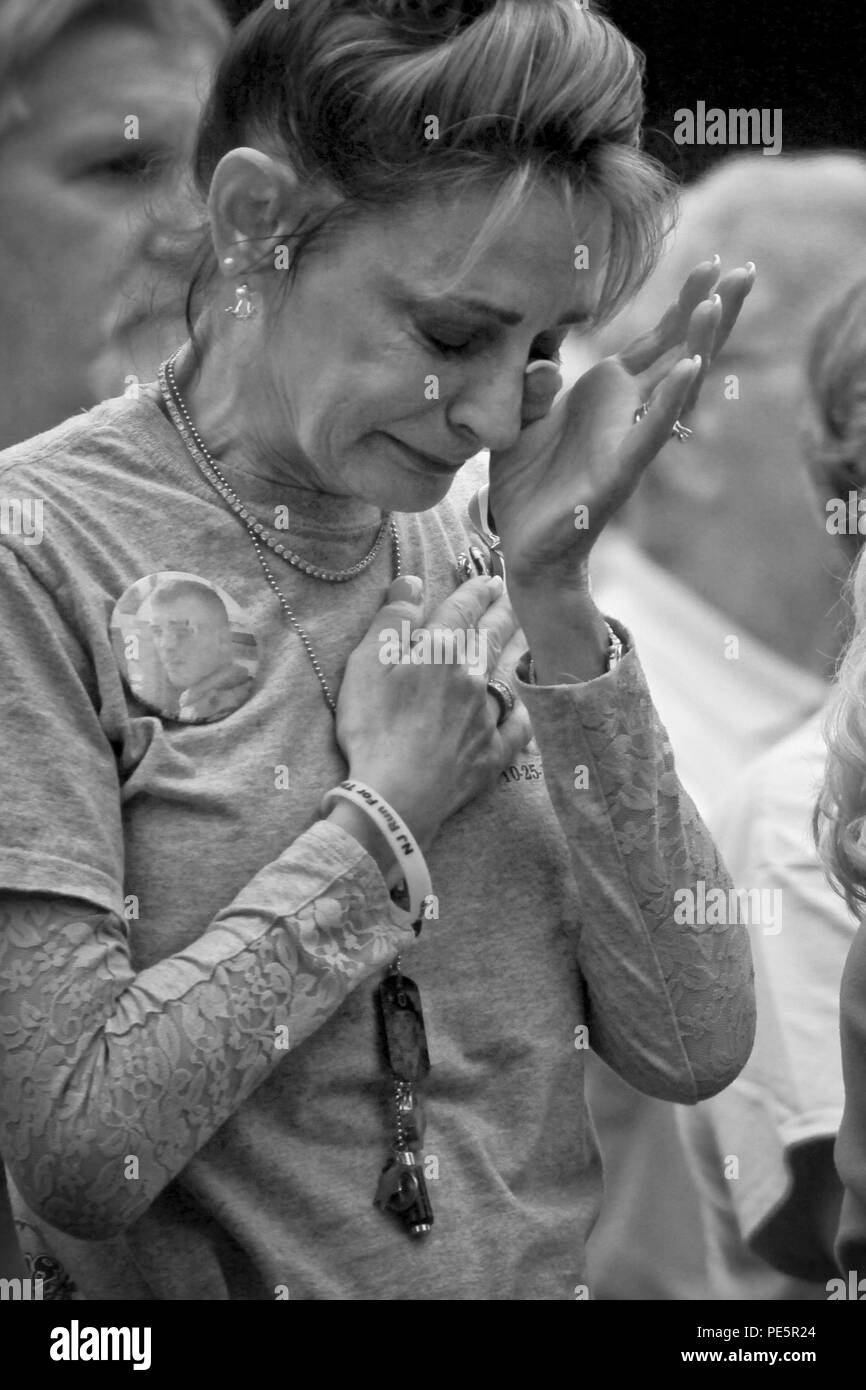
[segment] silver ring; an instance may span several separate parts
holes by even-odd
[[[671,433],[671,437],[677,439],[681,442],[685,442],[692,436],[694,431],[690,428],[682,425],[678,419],[674,424]],[[633,419],[634,423],[639,423],[647,414],[649,410],[649,403],[645,402],[638,407],[634,413]]]
[[[486,687],[488,692],[493,695],[500,707],[500,714],[497,720],[497,727],[501,726],[512,712],[515,706],[515,697],[509,685],[505,682],[491,677],[487,682]]]

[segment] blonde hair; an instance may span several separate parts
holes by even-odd
[[[610,219],[610,245],[601,297],[602,315],[609,315],[651,272],[672,216],[671,188],[663,169],[640,151],[643,57],[609,21],[573,0],[464,0],[464,4],[421,0],[294,0],[286,10],[264,4],[241,25],[217,73],[202,122],[194,166],[199,190],[205,197],[217,162],[228,150],[247,143],[287,159],[302,182],[329,194],[329,211],[308,216],[293,231],[292,265],[325,229],[368,210],[396,207],[439,192],[456,199],[462,190],[488,186],[497,196],[494,213],[480,234],[485,243],[498,223],[542,182],[605,209]]]
[[[817,845],[828,876],[852,910],[859,915],[866,906],[866,565],[862,549],[848,582],[855,624],[854,634],[841,662],[824,721],[824,730],[828,751],[825,773],[814,816],[813,826]]]
[[[828,751],[824,780],[815,811],[814,830],[819,850],[830,879],[856,914],[866,906],[866,553],[861,549],[845,588],[853,613],[853,635],[841,661],[825,719],[825,735]],[[813,335],[810,356],[811,419],[806,435],[808,465],[815,485],[826,497],[836,496],[845,501],[851,489],[861,495],[866,485],[866,279],[855,284],[820,320]],[[863,546],[858,532],[848,538],[849,547]]]

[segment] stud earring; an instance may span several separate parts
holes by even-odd
[[[223,264],[226,270],[234,270],[235,266],[235,260],[234,256],[223,256]]]
[[[235,305],[226,307],[225,312],[239,319],[247,319],[257,314],[257,308],[251,296],[249,284],[243,283],[235,287]]]

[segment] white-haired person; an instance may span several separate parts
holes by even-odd
[[[691,422],[694,432],[686,445],[671,440],[594,551],[594,591],[600,604],[624,616],[635,636],[652,694],[673,746],[681,779],[713,831],[731,832],[730,800],[745,768],[822,709],[842,636],[840,592],[849,564],[843,544],[815,519],[814,497],[803,481],[800,411],[810,326],[859,277],[866,229],[866,161],[850,153],[766,157],[750,154],[731,155],[682,193],[680,218],[658,270],[594,345],[599,354],[651,326],[698,247],[711,246],[727,262],[749,250],[760,270],[749,304],[749,333],[730,340],[716,357]],[[607,1295],[629,1298],[713,1298],[725,1273],[704,1248],[702,1202],[670,1108],[638,1095],[592,1058],[588,1088],[605,1158],[608,1200],[592,1238],[596,1288]],[[765,1283],[779,1288],[783,1277],[764,1268]],[[677,662],[669,660],[670,632],[677,632]]]
[[[844,965],[856,931],[857,918],[828,881],[814,843],[811,821],[827,758],[823,708],[749,766],[711,817],[715,835],[727,867],[747,906],[760,905],[750,931],[756,972],[757,1030],[752,1055],[738,1078],[724,1093],[677,1115],[701,1195],[712,1295],[721,1299],[826,1300],[836,1271],[834,1252],[843,1193],[832,1155],[843,1112],[844,1091],[839,1042],[839,995]],[[834,539],[847,566],[855,560],[863,539],[858,505],[866,480],[866,284],[860,278],[821,314],[809,336],[799,404],[791,409],[802,422],[803,451],[819,530]]]
[[[582,1093],[587,1043],[644,1091],[692,1103],[730,1083],[749,1054],[755,1019],[747,932],[678,925],[675,895],[729,879],[675,769],[627,630],[594,606],[587,575],[593,542],[690,407],[753,282],[753,272],[702,260],[655,331],[597,366],[559,400],[558,350],[570,326],[609,315],[650,271],[671,209],[665,177],[640,151],[642,59],[608,21],[571,0],[471,0],[461,4],[299,0],[285,10],[266,3],[239,28],[213,85],[194,160],[209,219],[191,302],[192,333],[139,398],[114,400],[1,457],[4,487],[47,499],[42,544],[7,537],[1,554],[3,765],[14,811],[0,833],[3,1141],[20,1209],[87,1297],[150,1299],[569,1299],[586,1296],[584,1245],[600,1203],[600,1164]],[[217,720],[180,721],[160,698],[141,699],[140,596],[179,572],[217,588],[255,644],[256,674],[245,702]]]
[[[759,153],[729,156],[681,194],[679,220],[657,270],[637,297],[600,336],[600,353],[651,326],[700,247],[711,244],[727,264],[748,247],[761,272],[749,305],[749,335],[734,336],[716,356],[691,422],[694,431],[687,448],[672,440],[646,474],[595,554],[594,583],[607,602],[623,605],[642,640],[642,661],[680,764],[680,775],[704,814],[723,799],[744,766],[820,708],[842,643],[840,590],[849,566],[836,538],[815,523],[813,496],[802,484],[800,397],[812,324],[859,278],[866,227],[866,159],[852,153],[824,152],[763,158]],[[665,656],[665,633],[675,620],[694,681],[682,682]],[[824,261],[827,273],[815,276],[815,265]]]

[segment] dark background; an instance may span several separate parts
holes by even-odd
[[[864,75],[866,67],[866,7],[861,3],[778,4],[751,0],[725,0],[709,5],[680,0],[648,5],[640,0],[611,0],[605,11],[647,56],[647,149],[688,179],[719,160],[720,147],[677,147],[672,140],[674,111],[702,100],[709,106],[782,109],[784,151],[832,146],[865,150]]]
[[[866,4],[835,0],[830,3],[771,3],[759,0],[721,0],[711,5],[694,0],[611,0],[594,8],[607,14],[647,56],[647,150],[688,181],[719,160],[721,150],[714,146],[679,147],[673,143],[674,111],[705,101],[708,107],[782,108],[784,152],[832,146],[866,151]],[[251,0],[224,0],[229,16],[236,21],[257,6]]]

